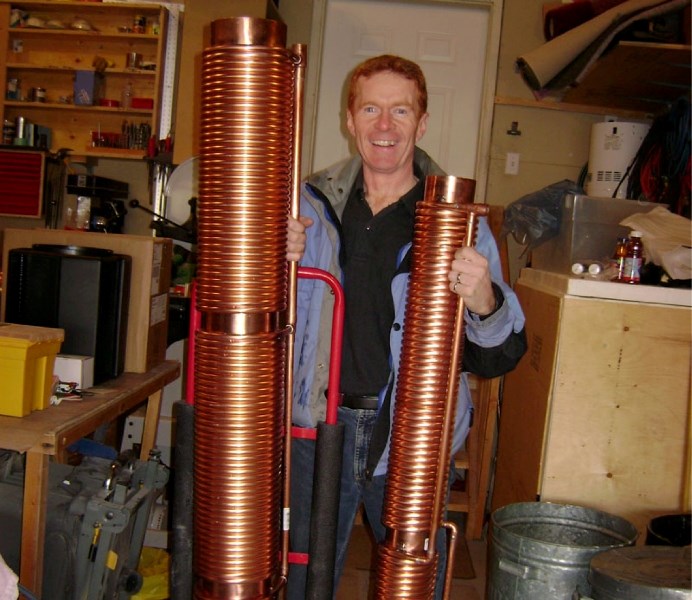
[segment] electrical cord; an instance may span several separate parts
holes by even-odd
[[[628,182],[627,197],[668,204],[672,212],[686,216],[690,215],[690,101],[681,97],[668,112],[655,119],[647,135],[643,141],[633,161]]]

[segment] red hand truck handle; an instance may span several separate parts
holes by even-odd
[[[340,403],[340,374],[342,347],[345,303],[343,289],[336,277],[324,270],[308,267],[298,267],[298,276],[307,279],[317,279],[326,283],[330,286],[335,297],[333,312],[329,373],[329,382],[327,392],[326,423],[332,425],[337,423],[337,410]]]
[[[186,403],[191,405],[194,404],[194,375],[195,353],[195,333],[201,328],[201,313],[196,307],[197,282],[193,279],[191,286],[188,343],[186,374]]]

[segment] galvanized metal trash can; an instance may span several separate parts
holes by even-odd
[[[619,548],[601,553],[592,559],[589,570],[589,579],[592,589],[591,600],[692,600],[691,559],[690,547],[654,546],[638,546]]]
[[[591,590],[588,580],[589,563],[596,554],[616,548],[633,545],[638,535],[637,529],[628,520],[600,511],[577,506],[543,502],[526,502],[507,505],[493,512],[490,521],[487,586],[486,600],[572,600],[580,594],[589,595]]]

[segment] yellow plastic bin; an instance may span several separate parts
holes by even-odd
[[[64,329],[12,324],[0,324],[0,379],[3,383],[3,389],[0,395],[0,414],[22,418],[33,410],[40,410],[49,406],[52,384],[54,363],[64,337]]]
[[[170,597],[169,590],[169,580],[170,556],[166,550],[157,548],[148,547],[144,546],[142,550],[138,570],[143,577],[143,584],[140,591],[132,596],[130,600],[166,600]]]

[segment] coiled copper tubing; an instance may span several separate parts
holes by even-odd
[[[281,48],[215,47],[205,51],[203,59],[203,100],[201,133],[199,194],[201,206],[199,215],[198,302],[200,310],[249,313],[286,310],[287,273],[285,257],[287,201],[291,187],[292,167],[293,125],[291,115],[286,113],[287,99],[289,108],[293,90],[293,62],[289,53]]]
[[[427,177],[425,196],[416,209],[412,262],[398,385],[392,427],[388,473],[382,519],[387,529],[385,541],[380,545],[377,568],[377,598],[432,598],[436,570],[435,539],[441,520],[448,481],[452,435],[461,365],[463,334],[463,304],[449,288],[448,272],[456,249],[474,242],[476,228],[475,213],[487,214],[487,205],[473,204],[474,182],[467,179],[448,177]]]
[[[250,336],[229,336],[225,334],[199,331],[196,338],[197,359],[195,402],[195,535],[195,575],[227,593],[199,597],[265,597],[276,585],[280,543],[278,520],[280,514],[282,461],[283,399],[282,395],[285,366],[285,335],[274,333]],[[254,589],[255,593],[243,594]]]
[[[299,145],[296,139],[296,68],[301,58],[285,48],[285,25],[274,21],[241,17],[212,23],[212,46],[203,52],[200,146],[197,301],[201,324],[195,335],[194,394],[195,400],[194,535],[195,599],[273,598],[285,580],[282,517],[285,453],[288,346],[291,334],[289,291],[293,286],[286,260],[287,220],[296,203],[295,171]]]
[[[435,586],[435,576],[437,568],[437,559],[430,562],[416,561],[401,555],[393,546],[385,544],[378,545],[377,565],[376,598],[419,599],[423,600],[434,596]]]

